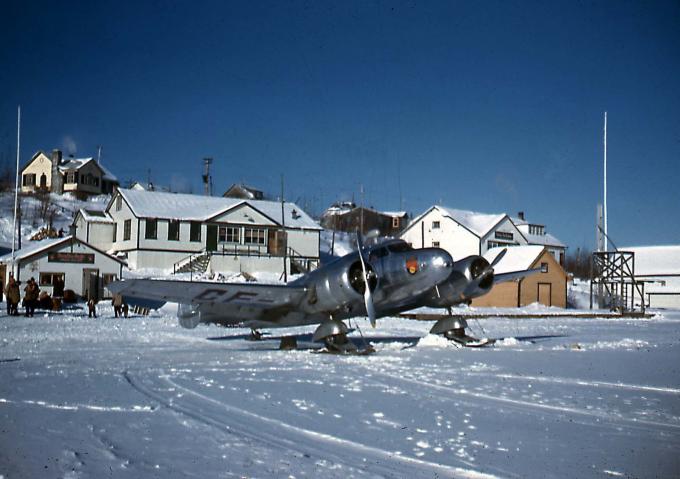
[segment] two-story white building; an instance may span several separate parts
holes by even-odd
[[[455,261],[471,255],[483,255],[488,250],[495,247],[515,246],[528,244],[527,240],[507,214],[489,214],[449,208],[441,206],[433,206],[413,220],[405,230],[399,236],[416,248],[427,247],[440,247],[448,251]]]
[[[130,269],[152,268],[177,271],[191,262],[202,261],[205,269],[214,272],[282,272],[285,257],[287,271],[317,267],[319,262],[320,226],[294,203],[204,196],[124,189],[118,189],[102,213],[82,209],[75,217],[76,235],[103,249],[125,258]]]

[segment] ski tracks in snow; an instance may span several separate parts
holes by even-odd
[[[169,374],[151,375],[137,375],[126,370],[122,375],[133,388],[162,405],[180,414],[228,433],[287,452],[296,451],[296,456],[316,462],[315,466],[328,468],[327,473],[335,472],[340,477],[366,476],[393,477],[456,477],[476,479],[491,479],[499,477],[473,470],[426,461],[328,434],[296,426],[274,418],[263,416],[206,395],[176,383]],[[348,465],[348,458],[354,459]]]

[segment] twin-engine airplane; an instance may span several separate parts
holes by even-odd
[[[373,327],[379,318],[424,306],[449,309],[449,316],[437,321],[431,332],[465,344],[475,339],[465,335],[466,320],[450,316],[452,306],[469,301],[488,292],[495,283],[514,279],[531,274],[533,270],[494,275],[493,267],[503,255],[504,251],[491,264],[483,257],[474,255],[455,262],[447,251],[439,248],[414,249],[402,240],[390,240],[366,249],[358,239],[358,250],[319,268],[285,285],[246,283],[225,283],[140,279],[131,279],[115,282],[107,286],[110,291],[126,296],[179,303],[178,314],[180,326],[191,329],[202,323],[213,323],[226,326],[241,325],[254,329],[319,324],[313,336],[314,341],[324,341],[329,351],[348,352],[356,350],[356,346],[347,340],[348,329],[342,320],[367,315]]]

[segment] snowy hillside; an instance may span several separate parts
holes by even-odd
[[[109,196],[105,195],[93,197],[85,201],[78,200],[69,194],[60,195],[50,194],[45,200],[32,196],[20,196],[22,219],[22,242],[26,242],[43,227],[47,227],[51,217],[54,230],[62,229],[67,233],[77,211],[81,208],[103,210],[109,200]],[[0,193],[0,242],[11,246],[13,234],[14,201],[14,192]]]
[[[110,305],[100,304],[100,317],[89,319],[81,309],[35,318],[0,316],[0,476],[8,479],[42,477],[85,478],[242,478],[318,477],[329,478],[451,478],[676,477],[680,467],[680,343],[680,312],[666,312],[653,319],[585,319],[571,316],[537,319],[496,318],[471,325],[474,333],[505,339],[487,349],[460,349],[438,337],[426,334],[433,322],[385,318],[374,331],[359,319],[365,337],[378,351],[375,355],[349,357],[314,353],[310,339],[312,328],[270,331],[275,335],[299,333],[301,351],[279,351],[277,336],[260,342],[246,341],[247,330],[200,326],[192,331],[179,328],[170,308],[148,317],[113,319]]]

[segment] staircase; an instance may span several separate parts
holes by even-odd
[[[174,264],[174,274],[181,273],[205,273],[210,262],[210,255],[207,251],[196,255],[192,255],[179,262]]]

